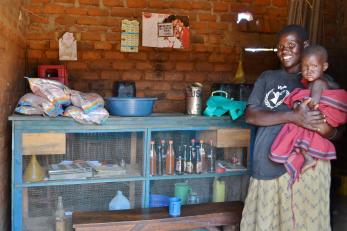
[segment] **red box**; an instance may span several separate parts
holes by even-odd
[[[64,85],[68,85],[68,75],[67,71],[66,66],[62,65],[39,65],[38,68],[38,77],[41,78],[58,81],[64,84]]]

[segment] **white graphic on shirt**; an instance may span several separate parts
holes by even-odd
[[[287,96],[289,95],[289,91],[287,90],[287,86],[283,86],[279,85],[276,90],[275,88],[274,88],[269,91],[265,96],[264,102],[267,107],[273,109],[281,105],[286,97]]]

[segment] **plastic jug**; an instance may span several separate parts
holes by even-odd
[[[130,203],[128,199],[124,196],[123,195],[122,191],[117,191],[117,195],[113,198],[109,204],[109,210],[115,210],[130,209]]]
[[[175,197],[177,197],[181,199],[181,204],[183,205],[187,203],[188,194],[190,194],[192,189],[191,188],[187,183],[176,183],[175,186]]]
[[[224,202],[225,200],[225,182],[216,178],[215,177],[213,184],[213,202]]]

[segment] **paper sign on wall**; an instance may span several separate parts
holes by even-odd
[[[158,47],[185,48],[189,48],[190,44],[190,39],[189,20],[188,16],[180,16],[176,15],[162,14],[143,12],[142,17],[142,45],[150,47]]]
[[[138,52],[139,40],[139,22],[136,20],[128,21],[130,20],[124,19],[126,20],[122,20],[122,25],[121,30],[122,28],[121,39],[121,52]]]
[[[77,42],[74,37],[73,33],[67,32],[63,34],[63,35],[59,40],[59,60],[77,60]]]

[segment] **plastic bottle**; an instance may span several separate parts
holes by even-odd
[[[157,158],[157,154],[156,154],[154,146],[155,142],[153,141],[151,141],[150,144],[151,144],[150,151],[150,175],[154,176],[155,175],[156,175],[157,168],[156,167]]]
[[[115,210],[130,209],[130,203],[128,199],[123,195],[122,191],[117,191],[117,195],[110,201],[109,206],[109,210]]]
[[[65,212],[64,210],[62,196],[58,196],[57,209],[56,207],[55,216],[55,231],[65,231],[66,229],[66,221]]]
[[[215,177],[213,184],[213,202],[224,202],[225,200],[225,182],[216,178]]]
[[[166,175],[174,175],[174,171],[175,161],[174,156],[173,141],[171,140],[169,140],[169,146],[167,150],[166,161]]]

